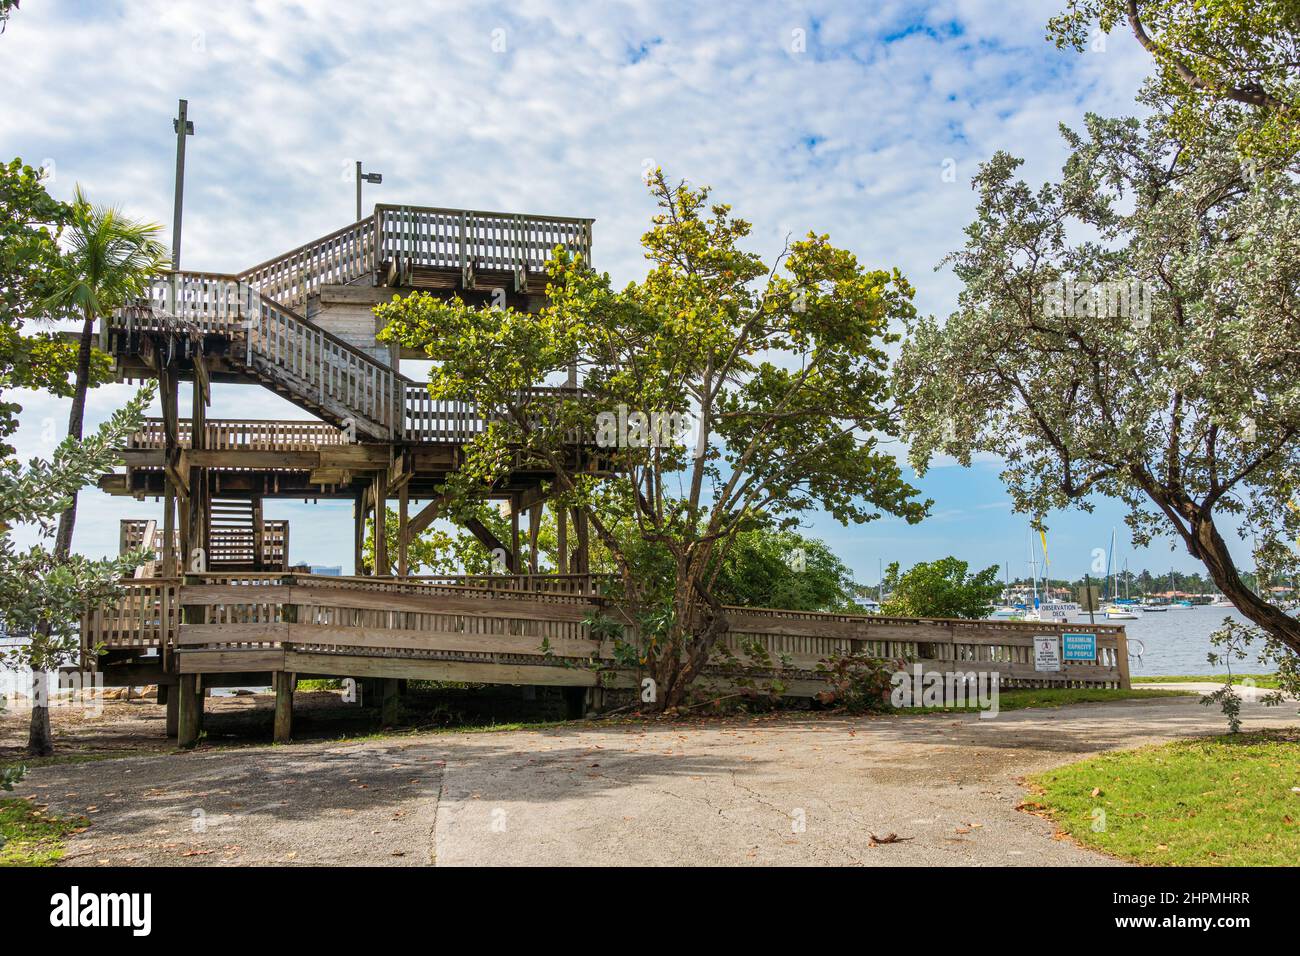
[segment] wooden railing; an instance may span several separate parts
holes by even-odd
[[[176,578],[142,578],[121,582],[124,594],[114,602],[89,609],[83,616],[81,624],[82,648],[86,654],[98,644],[109,650],[134,649],[153,647],[164,648],[174,644],[178,626],[180,606],[177,599],[181,582]]]
[[[341,430],[326,422],[306,420],[209,420],[204,423],[204,448],[208,450],[246,450],[269,451],[312,450],[324,445],[339,445],[345,443],[345,435]],[[149,418],[128,441],[128,449],[160,449],[165,447],[165,428],[163,419]],[[178,439],[181,447],[192,447],[191,420],[182,418],[178,423]]]
[[[487,424],[473,403],[432,399],[425,385],[404,377],[376,359],[309,322],[235,276],[200,273],[172,273],[152,285],[145,304],[125,309],[111,320],[111,327],[118,333],[153,331],[191,335],[220,335],[231,340],[234,354],[244,365],[285,385],[298,397],[331,414],[340,424],[351,418],[358,433],[375,440],[401,439],[423,443],[464,443],[483,431]],[[253,426],[231,422],[229,430],[218,427],[208,448],[251,447]],[[565,394],[565,388],[538,386],[521,394],[519,402]],[[162,447],[160,425],[144,432],[147,447]],[[335,430],[329,443],[347,441],[350,437]],[[285,423],[262,423],[284,432]],[[570,440],[577,442],[582,437],[575,433]]]
[[[594,639],[586,623],[600,610],[617,617],[620,612],[594,593],[599,585],[585,576],[552,576],[555,588],[541,583],[543,576],[491,576],[438,579],[395,579],[245,573],[188,576],[177,600],[198,612],[174,636],[182,655],[194,655],[181,669],[326,671],[319,655],[356,655],[407,660],[456,660],[504,666],[501,671],[479,670],[479,679],[518,683],[591,683],[597,670],[613,668],[616,655],[612,641]],[[887,617],[728,607],[729,629],[714,663],[729,658],[744,668],[777,672],[808,689],[819,679],[818,666],[841,655],[856,654],[947,673],[997,672],[1001,686],[1129,686],[1127,646],[1123,627]],[[1060,671],[1046,672],[1035,669],[1033,637],[1081,631],[1096,635],[1097,657],[1091,661],[1063,661]],[[157,620],[152,604],[136,602],[104,619],[120,622],[135,613]],[[299,666],[284,655],[301,652],[316,655],[309,666]],[[578,668],[582,674],[538,671],[538,667]],[[115,633],[135,633],[148,627],[119,624]],[[534,667],[523,680],[515,665]],[[338,662],[339,673],[347,673],[347,662]]]
[[[415,266],[458,271],[463,286],[473,288],[477,276],[483,273],[511,274],[516,292],[525,288],[529,274],[541,274],[557,244],[590,263],[593,220],[588,219],[427,207],[378,205],[374,215],[379,261],[399,264],[402,268]]]
[[[723,643],[743,660],[747,645],[757,643],[768,656],[797,670],[814,670],[819,662],[854,652],[882,659],[921,663],[926,670],[998,671],[1003,687],[1056,685],[1117,687],[1129,685],[1126,635],[1123,626],[1094,624],[1051,624],[1028,622],[893,617],[728,607],[729,629]],[[1064,661],[1061,672],[1040,672],[1035,669],[1033,637],[1082,632],[1097,635],[1097,658],[1093,661]]]
[[[256,287],[265,295],[288,306],[300,306],[323,286],[329,284],[346,284],[374,272],[377,266],[375,254],[375,219],[368,217],[238,274],[238,278]]]
[[[441,208],[382,204],[375,206],[375,214],[244,271],[236,277],[289,307],[300,307],[325,285],[351,283],[374,273],[386,263],[457,271],[466,287],[473,287],[476,273],[511,273],[517,290],[522,288],[529,274],[541,274],[555,246],[561,245],[590,263],[593,219]]]

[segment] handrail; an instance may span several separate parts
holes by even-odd
[[[590,263],[593,220],[589,218],[377,203],[373,214],[238,273],[235,278],[245,281],[285,306],[298,307],[327,284],[348,284],[376,272],[384,262],[458,270],[465,285],[472,288],[476,271],[513,273],[517,290],[524,286],[530,273],[542,273],[553,248],[561,244]]]

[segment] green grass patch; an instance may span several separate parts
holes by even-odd
[[[1227,675],[1174,675],[1170,676],[1144,676],[1133,679],[1141,683],[1198,683],[1211,682],[1221,684],[1225,681]],[[1248,679],[1253,680],[1256,686],[1267,689],[1278,689],[1278,683],[1277,674],[1233,674],[1233,683],[1239,685]]]
[[[999,711],[1011,711],[1032,708],[1054,708],[1073,704],[1172,697],[1195,696],[1195,692],[1176,690],[1152,689],[1074,688],[1043,688],[1039,689],[1012,689],[1002,690],[999,695]],[[975,712],[978,708],[973,706],[961,707],[918,707],[900,709],[900,713]]]
[[[52,815],[26,798],[2,798],[0,802],[0,866],[51,866],[62,857],[64,838],[89,826],[89,821],[83,818],[63,818]]]
[[[1077,842],[1132,862],[1151,865],[1293,866],[1300,857],[1300,791],[1300,730],[1293,729],[1203,738],[1111,753],[1033,776],[1028,782],[1036,796],[1023,807],[1048,817]]]

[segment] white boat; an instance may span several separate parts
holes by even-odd
[[[1129,607],[1114,605],[1104,608],[1104,613],[1107,620],[1134,620],[1138,619],[1138,615]]]
[[[1236,606],[1234,604],[1221,596],[1212,601],[1208,606],[1214,608],[1232,608]]]
[[[1162,604],[1146,604],[1141,606],[1144,613],[1151,613],[1167,611],[1169,606]]]

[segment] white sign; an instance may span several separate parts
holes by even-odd
[[[1034,656],[1035,670],[1042,672],[1059,672],[1061,668],[1061,662],[1060,639],[1056,636],[1034,636]]]

